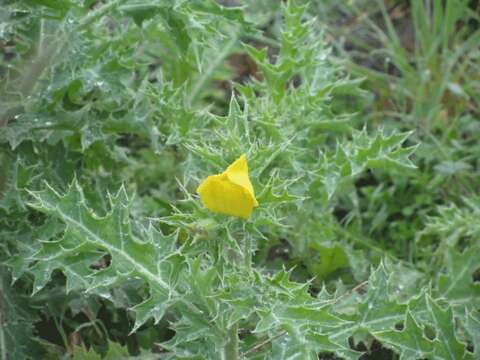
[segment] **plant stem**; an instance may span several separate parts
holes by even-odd
[[[4,309],[3,304],[3,278],[0,278],[0,359],[3,360],[7,360],[7,356],[6,341],[4,333],[4,324],[6,323],[6,319],[4,319],[3,314]]]
[[[245,355],[253,353],[257,351],[262,347],[270,343],[274,340],[288,333],[286,332],[288,331],[283,331],[278,334],[259,343],[248,350],[244,353]]]
[[[239,355],[238,342],[238,324],[235,324],[228,330],[227,335],[227,341],[224,348],[223,359],[224,360],[238,360],[240,359]]]
[[[230,40],[224,45],[222,50],[215,59],[212,60],[210,64],[204,72],[195,81],[187,100],[187,105],[191,107],[194,103],[198,94],[208,81],[212,77],[215,70],[224,60],[230,53],[234,47],[237,43],[239,36],[238,32],[237,32],[230,35]]]
[[[40,27],[40,34],[35,56],[28,62],[29,66],[24,69],[24,73],[18,83],[19,83],[17,91],[25,98],[34,92],[35,87],[47,68],[53,67],[53,59],[60,58],[60,56],[69,46],[69,41],[68,36],[63,36],[58,42],[51,39],[49,44],[46,43],[45,19],[42,19]],[[75,28],[74,32],[80,31],[87,27],[106,14],[128,0],[114,0],[101,6],[81,19]],[[22,105],[18,105],[6,110],[5,113],[0,113],[0,127],[6,126],[10,118],[12,118],[23,111]]]
[[[244,263],[245,267],[249,272],[251,269],[252,256],[251,245],[251,239],[250,234],[246,231],[245,230],[244,243],[244,255],[243,253],[244,259]]]
[[[56,328],[60,335],[62,339],[65,349],[70,349],[70,345],[68,339],[68,338],[61,324],[61,321],[59,322],[56,316],[53,316],[53,318]]]
[[[1,360],[7,360],[7,354],[6,343],[3,328],[3,324],[0,324],[0,346],[1,356]]]
[[[32,61],[31,67],[27,69],[27,75],[24,76],[19,91],[24,96],[29,96],[32,92],[39,79],[47,68],[52,65],[51,60],[55,58],[64,51],[69,46],[68,36],[64,36],[58,44],[55,41],[51,40],[49,44],[46,44],[46,25],[43,18],[40,27],[40,34],[35,57]],[[82,19],[80,21],[75,30],[76,32],[81,30],[88,26],[100,18],[126,1],[127,0],[114,0],[106,4],[91,12]]]
[[[94,22],[98,19],[103,16],[111,10],[116,8],[123,3],[127,1],[125,0],[114,0],[110,2],[103,5],[95,10],[91,12],[82,19],[79,24],[76,30],[80,30]]]

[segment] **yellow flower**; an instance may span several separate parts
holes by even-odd
[[[259,206],[255,197],[253,187],[250,181],[249,177],[247,161],[244,154],[226,169],[223,173],[209,176],[203,181],[197,189],[202,203],[211,211],[228,215],[239,217],[246,219],[251,215],[253,208]]]

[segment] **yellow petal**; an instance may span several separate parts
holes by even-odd
[[[244,218],[249,218],[254,207],[258,206],[258,202],[255,198],[254,191],[248,175],[248,167],[246,157],[243,155],[229,166],[226,171],[221,174],[210,176],[201,183],[197,190],[203,204],[211,211],[233,216]]]
[[[251,197],[254,203],[255,207],[259,205],[255,197],[253,187],[249,178],[248,167],[245,155],[241,155],[241,157],[231,164],[223,174],[226,174],[231,182],[236,184],[240,186],[246,190]]]

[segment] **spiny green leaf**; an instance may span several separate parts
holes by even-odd
[[[437,208],[438,214],[434,216],[429,217],[426,225],[419,237],[420,240],[428,236],[440,236],[442,239],[442,243],[450,247],[455,246],[462,237],[466,237],[475,245],[476,237],[480,235],[480,226],[477,220],[480,216],[480,199],[477,197],[463,199],[465,206],[463,207],[453,204],[446,206],[440,206]]]
[[[30,309],[25,299],[17,294],[11,285],[11,280],[8,269],[4,266],[0,266],[0,352],[6,358],[16,359],[22,360],[37,356],[41,350],[35,340],[33,323],[37,320]]]
[[[478,248],[472,247],[467,249],[462,253],[458,252],[454,249],[450,249],[445,253],[446,261],[446,274],[440,274],[438,281],[438,296],[448,299],[452,305],[465,305],[469,307],[476,307],[480,302],[480,284],[474,282],[473,275],[479,268],[478,257]]]
[[[334,343],[330,340],[328,335],[324,335],[319,333],[312,332],[312,333],[307,334],[308,341],[312,343],[312,347],[316,350],[317,353],[330,352],[334,353],[344,359],[349,360],[355,360],[359,359],[362,353],[351,349],[347,346],[344,346]]]
[[[466,319],[465,327],[470,335],[474,348],[474,358],[479,360],[480,356],[480,315],[479,317],[477,312],[476,316],[474,313],[468,313]]]
[[[348,337],[352,335],[357,331],[365,330],[371,333],[386,330],[393,329],[396,324],[404,319],[404,315],[408,305],[398,303],[389,295],[388,288],[389,275],[386,270],[382,262],[377,269],[371,274],[368,283],[368,291],[365,297],[359,305],[353,317],[348,319],[354,322],[354,326],[346,326],[334,332],[331,336],[331,340],[340,344],[346,344]]]
[[[445,310],[441,308],[437,301],[428,296],[427,297],[427,305],[429,313],[435,326],[436,338],[438,342],[438,346],[435,347],[435,355],[440,358],[453,360],[458,359],[473,359],[470,353],[467,352],[464,345],[458,341],[455,332],[453,313],[452,309],[450,306]]]
[[[33,265],[31,269],[35,277],[35,292],[44,286],[54,268],[61,268],[67,277],[67,290],[78,287],[84,288],[88,291],[93,291],[97,288],[108,288],[131,277],[139,277],[149,284],[151,298],[133,308],[139,315],[134,327],[134,331],[149,318],[154,317],[156,321],[160,320],[171,301],[179,296],[174,287],[182,261],[175,247],[175,237],[166,237],[151,227],[142,231],[144,238],[140,239],[133,232],[129,212],[131,202],[123,187],[115,196],[110,198],[111,211],[103,217],[98,216],[87,207],[82,190],[76,180],[64,195],[59,194],[46,183],[44,190],[31,192],[33,200],[29,205],[37,210],[55,217],[65,223],[66,227],[63,238],[45,242],[40,250],[34,255],[34,259],[42,260]],[[112,257],[109,265],[97,271],[92,270],[91,266],[98,257],[98,249]]]
[[[334,157],[334,161],[324,161],[318,172],[319,177],[326,189],[330,199],[339,186],[344,182],[357,176],[367,169],[402,170],[414,169],[415,166],[408,157],[415,151],[416,147],[401,147],[405,140],[410,136],[411,132],[403,133],[395,133],[387,135],[380,132],[375,137],[371,138],[364,129],[361,131],[354,131],[353,140],[344,144],[339,144]],[[331,157],[328,153],[323,156],[327,159]]]
[[[158,354],[154,354],[143,352],[138,356],[131,356],[126,346],[123,346],[116,342],[108,341],[108,350],[104,357],[97,353],[91,348],[87,350],[86,348],[80,346],[76,346],[73,351],[73,360],[135,360],[133,359],[142,360],[149,360],[160,359],[160,356]]]
[[[424,330],[417,322],[414,318],[410,310],[407,310],[402,331],[391,330],[374,332],[374,336],[388,346],[398,351],[401,359],[426,358],[432,355],[433,351],[438,345],[437,343],[427,339],[424,334]]]

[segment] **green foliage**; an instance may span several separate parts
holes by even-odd
[[[6,268],[0,267],[1,272],[0,287],[0,351],[3,358],[16,358],[20,359],[30,357],[35,357],[41,349],[33,334],[33,323],[37,320],[34,312],[29,308],[27,299],[21,294],[17,294],[10,287],[10,277]]]
[[[479,247],[470,247],[465,252],[460,253],[453,249],[447,252],[445,261],[446,267],[446,274],[439,277],[438,282],[438,291],[440,296],[449,300],[452,305],[463,304],[469,307],[476,308],[478,305],[478,297],[480,293],[480,284],[474,282],[474,277],[475,271],[478,270],[478,263],[475,255]]]
[[[434,348],[434,344],[424,336],[424,329],[418,324],[409,311],[407,311],[404,325],[404,329],[400,331],[390,330],[375,333],[376,338],[387,343],[395,349],[397,349],[403,359],[416,358],[422,358],[430,356],[433,352]]]
[[[7,1],[0,11],[1,88],[0,150],[0,360],[45,358],[102,359],[379,359],[473,359],[479,357],[480,305],[478,250],[478,155],[475,90],[475,44],[479,30],[471,30],[463,22],[476,19],[465,2],[412,2],[409,14],[416,41],[411,55],[400,39],[391,12],[382,1],[365,17],[399,72],[393,76],[349,61],[340,43],[329,45],[329,36],[338,28],[322,26],[323,14],[346,14],[360,10],[350,3],[246,2],[241,8],[215,1]],[[245,154],[259,206],[247,221],[212,213],[201,204],[194,191],[205,176],[221,172],[241,154]],[[365,43],[353,32],[349,40],[360,46]],[[384,102],[395,105],[394,117]],[[377,23],[385,21],[386,34]]]
[[[130,359],[132,360],[137,359],[152,360],[159,359],[158,355],[151,353],[143,353],[137,356],[130,356],[129,352],[127,348],[117,343],[109,342],[108,345],[108,351],[103,357],[92,350],[93,349],[88,350],[82,347],[76,347],[73,351],[73,355],[72,359],[77,360],[102,360],[100,359],[113,360],[123,359],[125,360]]]

